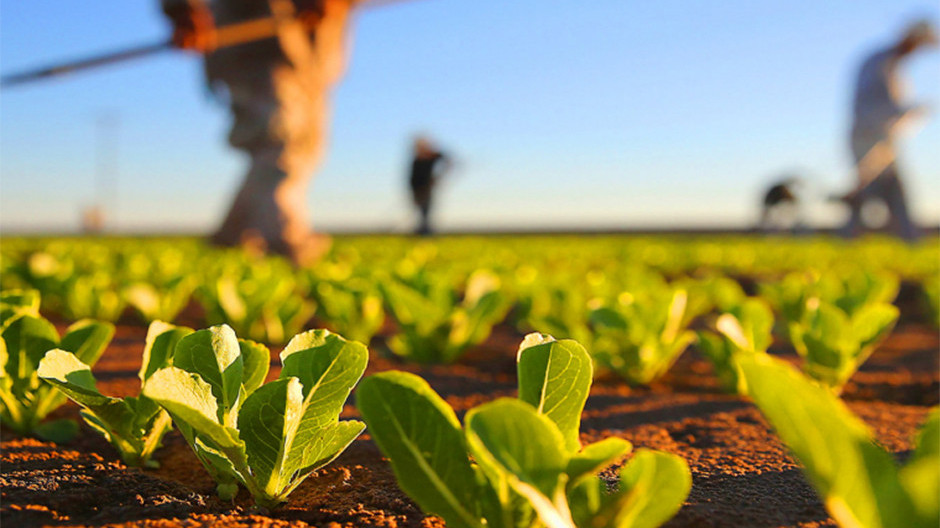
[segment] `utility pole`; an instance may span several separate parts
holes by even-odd
[[[117,196],[117,167],[119,128],[120,123],[119,114],[112,110],[101,110],[95,118],[94,189],[93,203],[82,211],[82,230],[86,233],[101,233],[107,225],[112,231],[115,227]]]

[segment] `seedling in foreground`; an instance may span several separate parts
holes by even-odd
[[[97,389],[95,380],[90,367],[72,353],[61,349],[55,349],[47,352],[39,365],[38,375],[51,384],[83,408],[81,413],[86,422],[105,437],[116,448],[125,464],[132,466],[158,467],[158,463],[150,459],[153,453],[161,444],[162,437],[172,428],[172,422],[167,412],[146,396],[115,398],[102,395]],[[169,365],[177,343],[181,339],[192,332],[190,328],[178,327],[156,320],[148,329],[142,364],[138,376],[141,380],[142,387],[146,387],[151,375],[159,369]]]
[[[918,437],[915,451],[906,464],[898,467],[889,453],[875,443],[867,426],[849,411],[843,403],[829,391],[817,385],[783,362],[766,355],[740,356],[739,364],[748,385],[750,396],[783,441],[800,461],[809,480],[821,497],[830,514],[842,527],[884,528],[897,527],[934,528],[940,525],[940,414],[936,408],[930,414]]]
[[[268,351],[263,345],[238,340],[230,327],[223,325],[192,333],[179,341],[170,367],[157,370],[144,387],[143,394],[165,408],[204,466],[217,482],[220,499],[231,499],[236,495],[238,481],[246,487],[260,506],[272,508],[286,501],[288,496],[310,473],[332,461],[361,433],[365,426],[359,421],[337,421],[344,403],[367,366],[368,354],[365,347],[324,330],[313,330],[294,336],[279,355],[283,365],[279,379],[262,385],[267,369]]]
[[[114,326],[109,323],[86,320],[79,321],[70,326],[61,340],[54,326],[38,314],[38,303],[32,303],[33,296],[28,295],[23,298],[28,304],[17,307],[11,304],[12,298],[4,295],[5,303],[0,301],[0,308],[8,318],[3,321],[2,336],[0,343],[0,421],[7,427],[23,435],[35,435],[45,439],[60,442],[70,440],[77,432],[77,424],[71,420],[57,420],[46,423],[40,423],[43,418],[64,403],[66,396],[40,380],[37,371],[40,361],[48,350],[58,348],[69,352],[88,365],[94,365],[113,336]]]
[[[424,511],[441,516],[450,527],[520,527],[545,525],[553,528],[605,526],[630,527],[657,526],[675,515],[690,490],[691,478],[686,462],[673,455],[641,449],[621,471],[619,491],[607,495],[605,483],[595,475],[631,450],[629,441],[613,437],[582,448],[578,436],[580,417],[592,380],[591,359],[582,346],[571,340],[554,341],[551,337],[530,334],[520,347],[518,359],[519,399],[503,398],[469,410],[462,429],[452,408],[422,379],[412,374],[390,370],[365,379],[357,392],[357,404],[378,446],[390,460],[400,486]]]

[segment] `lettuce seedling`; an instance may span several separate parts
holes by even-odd
[[[639,299],[630,294],[621,294],[616,303],[596,308],[590,313],[590,323],[596,334],[592,352],[597,362],[635,384],[647,384],[662,376],[669,369],[679,356],[695,339],[695,333],[684,328],[687,295],[684,290],[679,289],[666,296],[653,291]]]
[[[198,298],[206,312],[206,319],[211,324],[227,324],[233,327],[237,333],[255,341],[277,344],[283,343],[291,336],[300,331],[316,311],[315,303],[307,299],[300,293],[296,278],[286,262],[272,260],[250,263],[233,260],[222,260],[218,269],[210,270],[211,275],[205,279],[198,290]]]
[[[804,472],[822,499],[826,508],[839,525],[845,527],[886,528],[893,527],[934,528],[940,524],[940,414],[936,408],[930,414],[918,437],[913,455],[900,468],[895,464],[892,455],[876,444],[868,427],[859,419],[831,392],[817,385],[780,360],[764,355],[740,357],[739,363],[752,399],[796,458],[802,463]]]
[[[83,318],[90,318],[108,321],[116,321],[122,314],[126,306],[126,302],[120,294],[120,289],[111,273],[103,271],[98,271],[86,274],[78,274],[70,278],[65,289],[65,300],[64,313],[65,317],[71,320]]]
[[[114,326],[110,323],[87,320],[78,321],[69,327],[61,340],[54,326],[31,307],[11,308],[9,304],[1,303],[4,314],[12,314],[3,321],[2,338],[0,345],[0,420],[6,426],[23,435],[34,435],[49,440],[61,442],[71,439],[77,432],[77,424],[71,420],[56,420],[45,423],[40,423],[43,418],[64,403],[66,396],[40,380],[37,371],[40,361],[48,350],[58,348],[69,352],[88,365],[94,365],[113,336]]]
[[[717,376],[726,390],[740,394],[746,394],[746,385],[740,375],[735,359],[737,354],[764,353],[772,342],[773,314],[770,308],[762,299],[753,297],[745,299],[738,304],[731,307],[728,312],[719,316],[715,322],[716,333],[708,330],[699,332],[699,348],[711,363]]]
[[[576,340],[584,346],[591,348],[593,334],[588,326],[589,298],[587,293],[569,283],[561,284],[551,284],[537,283],[531,285],[520,297],[516,308],[517,327],[522,331],[531,331],[538,329],[552,335]]]
[[[357,391],[357,405],[381,451],[389,458],[400,487],[426,512],[440,515],[450,527],[524,527],[531,526],[570,527],[615,526],[619,527],[658,526],[677,513],[690,489],[692,477],[684,460],[671,454],[641,450],[621,469],[619,489],[610,495],[597,474],[633,449],[628,441],[615,437],[582,447],[579,438],[580,419],[593,377],[591,358],[579,343],[531,333],[523,342],[518,353],[519,399],[501,398],[468,411],[463,429],[451,407],[422,379],[408,372],[388,371],[366,378]]]
[[[173,321],[182,310],[186,307],[197,284],[195,276],[190,274],[180,274],[169,279],[158,283],[152,281],[137,281],[125,287],[122,291],[122,295],[126,300],[146,322],[161,321]]]
[[[375,286],[364,278],[349,279],[344,282],[336,281],[320,281],[310,290],[318,306],[317,316],[326,322],[329,327],[347,338],[368,345],[372,338],[384,323],[385,315],[382,299]]]
[[[930,319],[930,323],[936,327],[940,326],[940,276],[935,274],[922,279],[921,283],[923,298],[923,304]]]
[[[409,284],[397,279],[390,279],[380,284],[390,312],[398,323],[401,332],[389,339],[389,346],[394,353],[408,359],[423,363],[448,363],[456,361],[468,348],[485,340],[491,332],[493,325],[503,319],[509,307],[508,299],[500,290],[500,281],[496,275],[486,270],[479,270],[470,275],[463,298],[458,304],[449,287],[440,282],[414,280],[415,284]]]
[[[0,333],[20,315],[30,315],[36,317],[40,316],[39,310],[41,301],[40,295],[38,291],[31,289],[15,289],[0,292]]]
[[[237,492],[237,483],[244,485],[261,507],[272,508],[286,501],[288,496],[310,473],[332,461],[361,433],[365,426],[359,421],[337,421],[350,391],[364,373],[368,358],[366,347],[324,330],[313,330],[294,336],[279,355],[283,365],[279,379],[263,384],[268,364],[267,348],[238,338],[230,327],[222,325],[192,333],[178,342],[171,366],[159,370],[151,376],[142,393],[165,408],[203,465],[216,481],[220,498],[231,499]]]
[[[896,275],[886,271],[872,271],[861,269],[819,272],[812,270],[805,272],[791,272],[778,282],[760,284],[761,296],[768,300],[781,317],[778,333],[786,337],[790,324],[805,322],[812,305],[819,301],[834,305],[850,316],[854,316],[857,312],[870,305],[892,303],[899,290],[899,280]]]
[[[81,415],[90,426],[99,432],[113,445],[127,465],[142,467],[159,467],[158,463],[150,459],[153,453],[161,444],[162,437],[173,427],[170,416],[152,400],[144,396],[117,398],[102,395],[98,390],[90,367],[73,353],[58,348],[48,351],[39,363],[38,376],[50,383],[72,400],[82,407]],[[156,320],[148,329],[142,363],[138,375],[144,388],[153,374],[159,369],[169,365],[177,343],[193,331],[189,328],[173,326]]]
[[[790,322],[790,338],[797,352],[805,359],[804,370],[811,376],[838,393],[842,387],[872,353],[876,345],[888,335],[893,328],[899,315],[898,309],[890,304],[874,303],[865,305],[850,316],[836,306],[813,298],[807,305],[807,310],[801,322]]]

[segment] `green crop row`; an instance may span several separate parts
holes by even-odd
[[[69,398],[81,406],[83,419],[112,443],[127,464],[153,468],[151,455],[174,424],[216,483],[220,498],[231,500],[243,485],[261,507],[276,508],[311,473],[335,459],[369,426],[380,447],[391,457],[401,486],[428,512],[440,515],[452,526],[658,526],[676,514],[688,494],[692,479],[686,462],[675,455],[641,450],[622,469],[620,490],[610,495],[596,474],[624,457],[631,449],[629,442],[615,437],[583,448],[579,439],[580,416],[592,382],[591,359],[581,345],[534,334],[525,340],[519,350],[519,400],[498,400],[470,412],[465,419],[466,438],[451,408],[417,376],[393,370],[364,380],[357,401],[366,422],[339,420],[345,401],[365,371],[369,356],[365,346],[324,330],[312,330],[294,336],[280,354],[280,377],[266,383],[270,353],[264,345],[241,339],[226,324],[196,331],[159,322],[150,324],[140,368],[141,392],[137,396],[114,398],[99,393],[91,368],[110,339],[112,327],[106,323],[88,323],[73,329],[60,341],[49,323],[37,315],[35,295],[4,296],[7,324],[2,333],[0,398],[3,423],[23,433],[41,433],[39,419]],[[19,410],[31,413],[25,424],[19,420]]]
[[[61,340],[52,325],[38,314],[39,299],[35,292],[4,293],[0,302],[3,324],[0,345],[0,419],[18,432],[60,437],[74,429],[40,422],[68,397],[81,406],[84,420],[113,444],[127,464],[149,467],[164,434],[175,424],[217,485],[221,498],[232,498],[243,485],[261,507],[277,508],[305,478],[340,455],[366,428],[389,460],[401,487],[424,511],[442,516],[449,526],[653,527],[662,524],[678,511],[693,485],[687,463],[676,455],[640,449],[620,470],[619,487],[611,493],[597,473],[622,459],[633,447],[625,440],[613,437],[584,447],[579,439],[580,419],[593,379],[593,359],[578,342],[535,333],[526,336],[517,353],[518,398],[501,398],[468,411],[461,426],[452,408],[417,375],[391,370],[364,379],[357,392],[357,405],[365,422],[339,420],[344,404],[365,371],[369,355],[365,346],[324,330],[312,330],[294,336],[280,354],[281,375],[265,384],[271,352],[263,345],[239,338],[226,324],[197,331],[160,322],[150,324],[139,372],[142,387],[139,396],[116,398],[99,393],[91,369],[114,333],[111,324],[87,321],[74,324]],[[940,520],[940,413],[934,410],[917,439],[912,457],[900,467],[874,442],[868,429],[826,388],[827,376],[817,385],[765,351],[773,324],[766,303],[750,298],[716,319],[713,341],[725,344],[722,358],[739,391],[751,397],[798,459],[834,519],[844,527],[936,526]],[[684,294],[674,294],[668,304],[665,328],[674,334],[684,316]]]
[[[934,242],[912,247],[883,239],[857,243],[815,239],[799,240],[718,239],[701,241],[666,237],[543,238],[539,237],[454,238],[419,244],[393,237],[340,240],[328,257],[314,268],[297,270],[277,258],[253,260],[238,252],[213,250],[193,240],[151,240],[11,239],[2,244],[1,288],[34,288],[42,294],[44,313],[56,313],[70,320],[89,318],[114,321],[130,306],[146,321],[179,321],[182,309],[193,309],[184,319],[207,325],[227,324],[246,339],[278,345],[315,322],[367,345],[383,326],[392,332],[376,345],[406,359],[426,363],[450,363],[488,337],[494,325],[506,321],[523,333],[537,330],[584,343],[600,369],[612,370],[634,384],[648,384],[663,375],[689,345],[697,341],[730,388],[736,381],[723,365],[724,345],[713,333],[692,330],[713,325],[718,315],[741,311],[749,293],[756,294],[772,308],[776,338],[789,343],[806,359],[807,372],[839,389],[895,323],[897,312],[889,305],[898,293],[902,279],[920,283],[925,311],[938,324],[938,247]]]

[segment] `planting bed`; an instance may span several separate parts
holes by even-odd
[[[339,459],[311,476],[290,497],[289,503],[272,513],[255,509],[245,490],[231,503],[216,499],[214,485],[177,431],[169,434],[155,457],[162,466],[156,470],[127,469],[107,442],[83,424],[80,436],[72,443],[59,446],[2,432],[1,520],[4,526],[23,527],[47,525],[198,526],[441,526],[441,520],[424,515],[396,486],[392,471],[366,432]],[[722,527],[835,526],[792,458],[754,406],[741,397],[722,394],[708,364],[692,347],[663,380],[648,388],[630,388],[618,378],[603,375],[595,381],[582,418],[582,440],[591,442],[610,436],[621,436],[639,447],[649,447],[678,454],[690,463],[694,483],[686,504],[667,526]],[[903,459],[930,406],[937,405],[940,386],[940,341],[936,330],[903,305],[900,325],[846,387],[843,396],[850,408],[872,428],[881,444]],[[499,325],[484,345],[475,349],[457,366],[422,367],[379,356],[383,337],[374,340],[368,374],[393,368],[415,372],[425,378],[461,414],[479,403],[515,393],[515,351],[523,336],[507,325]],[[94,369],[103,393],[116,396],[137,394],[139,383],[137,376],[146,327],[120,323],[115,339]],[[78,417],[78,407],[68,402],[51,417]],[[796,362],[797,357],[788,347],[776,346],[769,351]],[[269,378],[277,377],[279,367],[275,348]],[[342,418],[356,417],[355,407],[347,404]],[[200,327],[198,319],[181,323]],[[603,476],[612,477],[616,472],[608,469]]]

